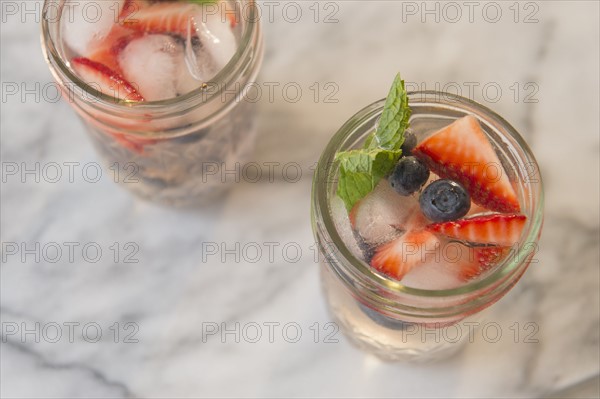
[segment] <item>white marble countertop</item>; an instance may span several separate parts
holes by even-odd
[[[326,2],[275,2],[272,23],[264,12],[266,51],[260,82],[300,85],[304,96],[296,103],[288,102],[279,89],[272,100],[263,95],[260,105],[260,132],[254,162],[298,163],[302,168],[302,178],[294,183],[281,178],[237,185],[223,201],[200,211],[178,211],[141,202],[113,183],[107,173],[96,183],[85,182],[77,168],[72,183],[65,176],[57,183],[9,174],[10,168],[43,168],[52,163],[78,162],[81,166],[99,161],[80,123],[66,102],[53,102],[35,95],[53,80],[40,52],[38,15],[25,13],[24,2],[2,2],[1,61],[2,72],[1,149],[2,158],[1,389],[2,397],[269,397],[273,396],[372,397],[489,397],[594,396],[598,395],[599,351],[599,39],[598,2],[583,1],[519,2],[516,16],[514,2],[478,3],[471,13],[463,2],[456,3],[463,17],[441,2],[348,1]],[[487,104],[509,120],[527,138],[541,166],[547,196],[546,219],[538,259],[515,289],[493,308],[492,319],[503,327],[503,338],[495,344],[479,337],[455,357],[438,364],[423,366],[382,362],[353,348],[340,333],[334,337],[337,342],[324,342],[324,324],[330,321],[320,289],[309,216],[311,170],[327,141],[339,126],[360,108],[384,96],[396,70],[415,88],[462,90],[462,94]],[[11,244],[46,247],[71,242],[99,245],[104,254],[96,264],[85,260],[77,249],[71,261],[66,251],[55,264],[49,252],[36,261],[33,255],[11,255]],[[210,257],[202,260],[206,242],[232,246],[279,242],[272,259],[264,254],[259,260]],[[536,323],[535,344],[513,336],[512,324]],[[286,323],[296,323],[303,335],[295,343],[281,332]],[[243,335],[207,332],[223,323],[232,331],[238,322]],[[261,326],[262,340],[251,344],[255,323]],[[302,249],[300,255],[280,250],[288,243]],[[580,391],[560,391],[583,381],[589,381]],[[137,247],[136,263],[126,263],[125,256]],[[267,322],[279,322],[269,342]],[[299,21],[294,22],[296,5],[303,11]],[[115,241],[120,248],[117,261],[113,258]],[[16,14],[5,6],[9,3],[17,6]],[[498,7],[503,15],[493,24]],[[316,325],[322,334],[314,340]],[[93,342],[98,329],[103,337]]]

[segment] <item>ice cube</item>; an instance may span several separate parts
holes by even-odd
[[[414,227],[408,225],[420,212],[417,195],[407,196],[403,196],[397,193],[390,185],[387,179],[383,179],[375,188],[375,189],[359,202],[353,211],[354,227],[363,239],[369,244],[376,244],[388,241],[398,235],[399,232]]]
[[[204,81],[196,79],[189,70],[185,56],[182,57],[176,59],[177,68],[176,75],[176,90],[178,95],[183,95],[196,89],[200,87]]]
[[[216,64],[211,55],[197,40],[193,40],[189,35],[185,45],[185,64],[192,78],[199,82],[207,82],[218,73],[219,69]],[[181,81],[183,85],[184,83],[189,80],[185,79]]]
[[[132,40],[119,55],[119,64],[123,72],[124,77],[139,91],[146,100],[153,101],[176,97],[177,93],[176,83],[178,76],[179,63],[183,61],[183,47],[175,39],[168,35],[155,34],[145,36]]]
[[[472,267],[471,265],[475,256],[470,248],[448,239],[440,238],[441,245],[437,251],[427,258],[426,262],[410,271],[402,280],[402,284],[415,288],[434,290],[455,288],[465,284],[464,276],[461,276],[465,267]]]
[[[226,65],[233,56],[237,48],[237,43],[230,24],[227,18],[222,18],[221,13],[203,13],[199,12],[189,24],[189,31],[186,40],[186,59],[188,67],[192,74],[197,80],[206,81],[210,79]]]
[[[203,47],[210,53],[219,70],[223,68],[229,61],[235,53],[237,46],[236,40],[231,28],[230,24],[227,18],[222,18],[220,13],[204,15],[203,21],[197,29],[197,34]]]
[[[61,21],[62,38],[69,48],[78,55],[88,57],[94,50],[95,46],[101,42],[103,38],[107,36],[111,29],[118,21],[118,16],[122,9],[125,0],[104,0],[100,1],[82,0],[77,1],[71,0],[67,0],[64,5]]]
[[[360,259],[364,259],[363,252],[354,234],[345,205],[342,199],[337,196],[335,196],[332,200],[330,205],[331,213],[336,229],[343,242],[353,255]]]
[[[427,261],[411,270],[401,281],[404,285],[414,288],[433,290],[448,289],[455,288],[464,284],[459,275],[459,262],[456,257],[455,246],[448,245],[447,241],[442,240],[443,244],[438,251],[426,258]]]

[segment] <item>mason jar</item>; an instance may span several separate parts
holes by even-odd
[[[342,239],[333,218],[331,204],[336,192],[339,167],[333,158],[337,152],[361,147],[366,137],[374,130],[383,110],[385,99],[371,104],[349,119],[333,137],[323,152],[314,175],[311,203],[313,232],[321,253],[320,270],[322,286],[331,314],[350,341],[366,351],[387,360],[431,361],[443,358],[455,352],[470,340],[484,310],[505,295],[521,277],[529,265],[536,251],[543,220],[543,195],[541,178],[535,158],[525,141],[509,123],[488,108],[465,98],[441,92],[426,91],[409,93],[409,104],[412,110],[410,122],[412,131],[419,138],[441,128],[466,115],[472,115],[478,119],[515,186],[522,212],[528,217],[520,240],[513,248],[510,255],[500,261],[494,270],[488,274],[452,289],[432,290],[410,287],[373,269],[353,252]]]
[[[65,98],[79,115],[110,175],[122,185],[141,197],[164,204],[180,206],[191,206],[205,202],[221,194],[234,179],[226,179],[222,170],[233,170],[251,155],[255,138],[256,98],[248,98],[249,88],[256,84],[256,79],[263,57],[263,46],[259,12],[254,0],[241,0],[233,2],[227,13],[235,12],[237,49],[230,61],[208,82],[200,84],[198,88],[186,94],[165,100],[137,102],[121,101],[101,92],[78,77],[69,66],[61,36],[60,22],[65,14],[65,0],[44,0],[41,40],[43,51],[51,71]]]

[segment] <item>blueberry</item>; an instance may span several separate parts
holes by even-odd
[[[413,324],[411,323],[391,318],[363,304],[359,302],[357,303],[364,314],[377,324],[386,328],[394,330],[404,330]]]
[[[371,260],[374,255],[375,251],[375,247],[366,242],[364,238],[357,232],[355,230],[354,235],[356,239],[358,246],[361,250],[364,257],[364,260],[369,264]]]
[[[402,157],[391,174],[390,180],[390,184],[394,189],[395,191],[404,196],[407,196],[415,192],[421,188],[429,178],[430,172],[426,165],[416,158],[412,156]]]
[[[411,132],[406,132],[404,136],[404,142],[401,147],[402,152],[402,156],[403,155],[407,156],[412,154],[412,150],[416,147],[417,143],[417,139],[415,134]]]
[[[471,203],[469,194],[462,185],[454,181],[446,179],[440,179],[429,184],[422,192],[419,200],[421,209],[424,215],[431,220],[435,222],[457,219],[467,214],[470,208]]]

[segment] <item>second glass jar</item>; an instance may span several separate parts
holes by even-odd
[[[320,158],[313,182],[312,199],[312,222],[314,234],[321,253],[321,281],[329,308],[340,328],[351,341],[366,351],[388,360],[432,361],[446,357],[461,348],[477,325],[482,311],[505,295],[525,272],[536,250],[543,219],[543,196],[541,179],[536,162],[528,146],[512,126],[492,111],[468,99],[440,92],[409,92],[409,103],[412,109],[411,128],[417,135],[437,130],[468,114],[476,117],[495,147],[503,164],[509,166],[523,212],[529,217],[522,238],[514,252],[502,261],[491,274],[456,288],[443,290],[431,290],[411,288],[374,270],[362,260],[354,256],[339,235],[331,211],[331,202],[336,194],[338,166],[334,159],[336,152],[360,147],[368,135],[374,130],[383,110],[384,100],[375,103],[358,112],[335,134]]]
[[[233,168],[238,164],[247,161],[253,149],[255,135],[256,103],[246,98],[247,88],[255,82],[263,57],[263,43],[257,7],[254,0],[237,1],[230,9],[236,12],[239,34],[237,51],[227,65],[210,81],[190,93],[169,100],[135,103],[119,101],[98,91],[84,82],[69,68],[61,41],[60,19],[65,5],[65,0],[45,0],[42,24],[42,45],[48,64],[66,99],[78,113],[91,136],[94,144],[114,180],[141,197],[164,204],[180,206],[191,206],[208,201],[223,192],[229,186],[220,171]]]

